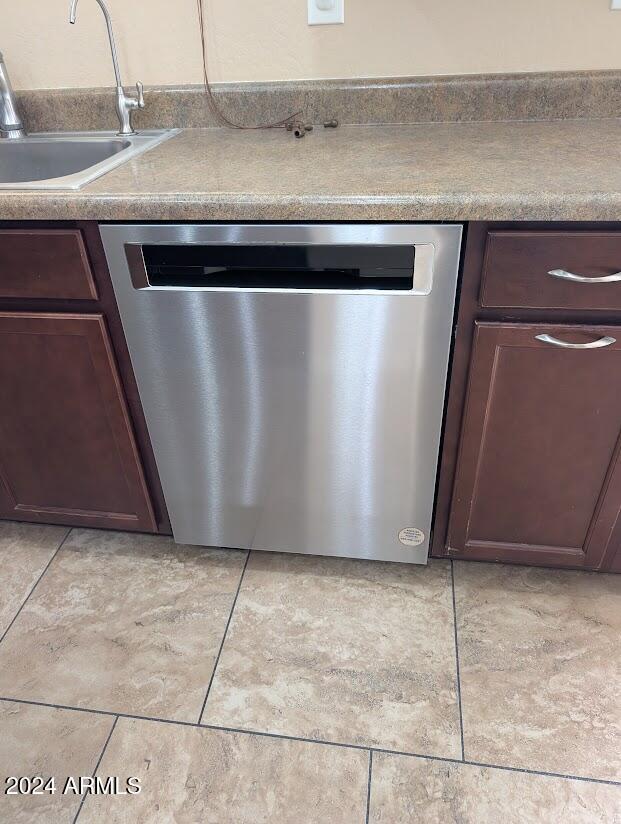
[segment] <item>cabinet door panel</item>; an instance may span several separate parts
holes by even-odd
[[[84,300],[96,300],[98,296],[82,233],[75,229],[37,229],[0,229],[0,298]]]
[[[155,529],[155,522],[103,315],[0,313],[0,473],[5,493],[0,499],[4,517],[21,519],[151,531]]]
[[[597,567],[611,550],[610,544],[621,506],[621,327],[596,327],[477,323],[449,526],[448,544],[451,554],[461,553],[466,557],[574,566]],[[567,349],[537,340],[539,334],[547,334],[568,343],[585,344],[607,335],[616,338],[614,345],[597,349]]]

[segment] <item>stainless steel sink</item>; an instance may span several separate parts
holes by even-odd
[[[75,190],[176,134],[178,130],[143,131],[142,133],[119,137],[112,132],[56,133],[41,133],[13,140],[0,140],[0,189],[29,190]]]

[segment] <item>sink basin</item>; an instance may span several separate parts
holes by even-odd
[[[72,175],[92,167],[128,148],[131,144],[124,140],[80,141],[61,140],[46,142],[24,142],[17,140],[8,142],[0,147],[0,181],[4,183],[18,183],[39,181]]]
[[[143,131],[135,135],[119,137],[112,133],[42,133],[15,140],[0,140],[0,189],[34,189],[75,190],[176,134],[178,130]]]

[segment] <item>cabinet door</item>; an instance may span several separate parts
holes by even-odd
[[[0,497],[1,516],[15,519],[134,530],[153,531],[156,526],[103,315],[22,313],[0,312],[0,481],[3,488]]]
[[[501,560],[550,565],[597,568],[614,554],[620,542],[621,476],[621,327],[561,326],[519,324],[477,323],[451,509],[447,545],[450,555],[487,560]],[[616,341],[600,348],[567,348],[537,339],[546,334],[561,342],[584,345],[609,337]]]
[[[97,300],[98,296],[88,255],[82,233],[76,229],[50,229],[29,228],[25,229],[0,229],[0,298],[75,300]]]

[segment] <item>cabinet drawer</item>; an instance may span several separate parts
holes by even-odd
[[[97,300],[97,292],[83,238],[79,230],[21,230],[5,229],[0,231],[0,298],[92,300]]]
[[[621,232],[587,232],[490,231],[487,236],[480,295],[480,306],[487,308],[525,308],[595,310],[621,311]]]

